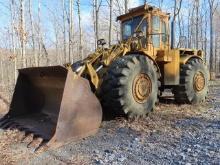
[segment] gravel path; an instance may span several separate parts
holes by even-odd
[[[20,142],[20,132],[16,131],[6,131],[0,130],[0,159],[5,164],[136,164],[206,164],[220,164],[220,81],[211,84],[212,85],[207,102],[197,106],[185,105],[178,106],[169,101],[159,104],[154,112],[145,119],[143,119],[136,121],[128,121],[122,118],[110,121],[103,122],[101,128],[96,136],[87,138],[76,144],[72,143],[54,151],[48,151],[44,153],[38,154],[33,153],[33,149],[27,148],[27,144]]]

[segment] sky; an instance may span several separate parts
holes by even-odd
[[[41,1],[42,5],[41,10],[42,8],[42,17],[47,16],[51,12],[47,10],[49,9],[52,10],[58,7],[58,6],[62,6],[62,0],[40,0]],[[7,22],[10,15],[9,16],[8,5],[9,7],[8,2],[11,0],[0,0],[0,9],[1,13],[0,18],[1,19],[0,25],[1,27],[5,25],[4,23]],[[90,15],[92,8],[91,4],[92,0],[81,0],[81,12],[82,18],[86,18],[89,14]],[[137,5],[143,4],[143,0],[129,0],[129,8],[132,7],[139,6]],[[38,5],[38,0],[32,0],[33,6],[34,11],[37,13]],[[157,0],[155,0],[151,2],[149,1],[151,4],[156,3],[153,5],[157,5]],[[103,0],[103,3],[102,3],[104,6],[107,5],[105,1],[106,0]],[[18,3],[20,1],[18,0],[14,0]],[[74,5],[75,10],[76,12],[76,5]],[[66,0],[67,2],[68,4],[68,0]],[[2,24],[1,22],[5,22]],[[27,2],[29,1],[27,0],[26,0]]]
[[[42,11],[42,18],[43,22],[47,22],[52,12],[55,12],[59,14],[59,12],[61,12],[60,15],[62,15],[62,9],[61,11],[62,4],[62,0],[40,0],[41,1],[42,5],[41,7]],[[5,28],[3,27],[8,25],[5,23],[9,22],[10,16],[9,10],[8,9],[9,7],[8,2],[11,0],[0,0],[0,12],[1,10],[0,19],[1,19],[0,24],[0,28]],[[90,15],[91,17],[92,6],[91,4],[92,0],[81,0],[81,11],[82,23],[85,24],[86,24],[89,17]],[[162,8],[167,12],[172,12],[173,0],[163,0],[163,4]],[[143,4],[143,0],[129,0],[129,8],[131,8]],[[35,15],[37,15],[38,5],[38,0],[32,0],[34,12],[35,12]],[[147,0],[148,3],[154,6],[159,6],[159,1],[162,1],[160,0]],[[103,6],[107,6],[106,0],[102,0],[103,2]],[[76,5],[74,5],[75,13],[77,12]],[[67,4],[67,10],[68,8],[68,0],[66,0]],[[19,3],[19,0],[15,0],[15,2]],[[188,0],[183,0],[183,5],[186,1]],[[28,6],[28,0],[25,0],[27,3]],[[74,0],[75,3],[76,0]]]
[[[41,17],[43,24],[43,30],[47,36],[45,37],[47,40],[51,40],[51,44],[54,40],[54,34],[53,17],[58,17],[59,20],[62,21],[62,0],[40,0],[41,2]],[[91,5],[92,0],[81,0],[81,14],[82,26],[84,31],[92,31],[93,33],[93,28],[91,28],[91,24],[92,18],[91,20],[92,8],[92,3]],[[1,33],[5,31],[5,33],[10,25],[10,21],[9,2],[11,0],[0,0],[0,12],[1,10],[0,19],[0,29]],[[163,0],[163,4],[162,9],[166,12],[172,12],[173,0]],[[130,8],[138,6],[142,4],[143,4],[143,0],[129,0],[129,4],[128,7]],[[35,15],[34,19],[37,19],[38,7],[38,2],[39,0],[32,0],[33,6],[34,15]],[[148,4],[159,7],[159,1],[162,1],[160,0],[147,0]],[[74,6],[74,14],[75,26],[77,26],[78,19],[77,14],[77,8],[75,4]],[[108,17],[108,12],[104,11],[103,11],[99,13],[104,17]],[[107,4],[106,0],[103,0],[102,7],[103,8],[104,8],[108,5]],[[68,9],[68,0],[66,0],[67,4],[66,5],[67,11]],[[19,4],[19,0],[15,0],[16,3]],[[24,0],[26,1],[26,5],[28,5],[28,0]],[[4,34],[0,34],[0,37],[4,35]],[[183,0],[184,3],[187,0]],[[28,17],[27,13],[25,17]],[[27,26],[31,26],[28,24],[27,22]],[[75,3],[76,0],[74,0]]]

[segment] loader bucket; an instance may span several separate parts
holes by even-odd
[[[102,111],[101,106],[97,98],[91,91],[88,80],[78,76],[70,69],[67,69],[61,66],[55,66],[51,67],[29,68],[19,70],[19,74],[9,111],[5,118],[9,120],[8,126],[11,124],[21,129],[34,134],[34,136],[43,138],[49,148],[56,148],[71,141],[76,141],[88,136],[96,133],[101,123],[102,117]]]

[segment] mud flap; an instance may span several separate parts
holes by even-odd
[[[0,123],[0,127],[9,121],[10,123],[7,128],[11,125],[15,126],[20,129],[34,134],[34,136],[42,138],[50,148],[56,148],[70,142],[80,140],[80,139],[96,133],[101,123],[102,117],[102,109],[99,101],[91,90],[88,80],[78,76],[70,69],[67,69],[61,66],[30,68],[19,70],[19,75],[8,113]]]

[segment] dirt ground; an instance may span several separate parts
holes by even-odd
[[[22,142],[23,134],[16,130],[5,131],[0,129],[0,156],[1,164],[87,164],[188,164],[220,164],[220,80],[211,83],[209,95],[207,102],[199,105],[175,105],[171,100],[165,100],[157,106],[156,110],[146,118],[131,122],[121,118],[110,121],[104,121],[99,131],[95,136],[87,138],[78,143],[71,143],[55,150],[51,150],[41,153],[34,153],[34,148],[28,148],[26,142]],[[2,100],[0,102],[3,114],[7,106],[4,104],[8,101]]]

